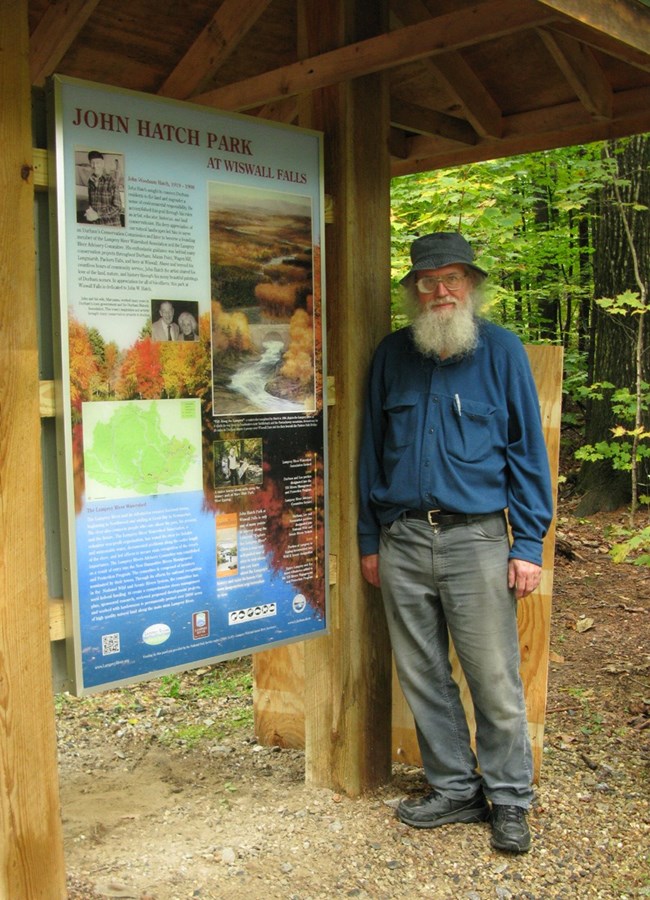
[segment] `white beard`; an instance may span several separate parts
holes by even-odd
[[[476,348],[478,340],[478,323],[474,313],[474,306],[471,302],[460,306],[455,306],[452,310],[436,311],[428,307],[421,308],[415,317],[412,326],[413,339],[418,350],[425,356],[437,356],[443,358],[467,355]]]

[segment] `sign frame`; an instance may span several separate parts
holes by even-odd
[[[50,201],[56,365],[57,428],[68,666],[71,690],[81,696],[328,633],[329,610],[325,342],[323,134],[316,131],[56,75],[48,82]]]

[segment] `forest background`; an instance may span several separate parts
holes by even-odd
[[[561,466],[564,489],[574,490],[580,497],[575,514],[582,516],[629,506],[629,525],[620,529],[612,550],[613,559],[650,567],[650,441],[648,365],[648,286],[650,279],[650,134],[625,139],[557,149],[397,178],[392,182],[392,318],[394,328],[405,324],[400,308],[399,280],[409,268],[408,253],[413,238],[433,231],[460,231],[472,244],[479,264],[490,273],[488,299],[482,313],[520,335],[525,343],[554,343],[564,347],[564,370]]]

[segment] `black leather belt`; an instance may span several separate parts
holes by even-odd
[[[418,510],[409,510],[405,512],[406,518],[412,518],[424,521],[433,526],[450,526],[454,525],[467,524],[483,517],[479,514],[472,514],[456,513],[441,509],[431,509],[426,511]]]

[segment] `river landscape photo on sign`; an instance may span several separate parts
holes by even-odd
[[[210,243],[213,349],[214,409],[220,414],[311,412],[315,411],[314,384],[315,348],[313,312],[312,255],[312,219],[310,197],[211,183],[210,188]]]

